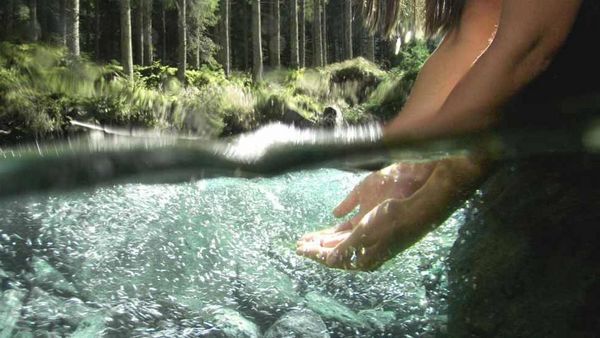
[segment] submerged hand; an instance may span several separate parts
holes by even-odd
[[[340,225],[337,230],[347,230],[352,228],[369,212],[376,206],[389,199],[402,199],[407,198],[420,188],[431,174],[435,166],[435,162],[429,162],[425,163],[400,163],[392,165],[373,173],[368,176],[350,192],[346,198],[333,210],[336,217],[343,217],[359,206],[358,213],[349,221]]]
[[[413,244],[426,232],[425,225],[413,221],[414,217],[409,213],[403,201],[398,199],[388,199],[374,208],[363,217],[353,230],[346,230],[338,231],[330,229],[304,236],[297,244],[297,253],[317,261],[329,267],[354,270],[374,270],[397,253]]]
[[[479,179],[486,170],[486,162],[467,157],[457,157],[443,160],[434,164],[425,181],[410,197],[388,198],[383,200],[360,218],[356,224],[348,222],[339,227],[324,230],[305,235],[297,242],[297,253],[334,268],[361,270],[374,270],[396,254],[412,245],[447,218],[450,214],[474,188]],[[367,202],[361,204],[361,209],[377,199],[365,197]],[[358,203],[347,204],[355,207]]]

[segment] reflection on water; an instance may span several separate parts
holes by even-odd
[[[116,337],[142,336],[155,337],[284,337],[292,332],[303,333],[304,337],[399,336],[428,336],[444,330],[446,285],[444,260],[454,239],[461,217],[460,211],[435,232],[373,273],[351,273],[328,269],[295,254],[295,242],[303,233],[334,224],[331,210],[365,174],[326,169],[288,174],[268,179],[217,178],[178,184],[125,184],[57,195],[43,195],[3,201],[0,205],[0,277],[2,281],[2,295],[0,299],[0,336],[4,337],[17,332],[22,336],[71,335],[75,337],[109,336]]]

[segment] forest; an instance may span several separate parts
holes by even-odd
[[[388,13],[396,16],[398,24],[386,33],[377,30],[376,24],[367,22],[366,7],[379,3],[366,0],[49,0],[5,0],[0,5],[0,17],[3,23],[0,31],[0,143],[11,143],[40,138],[62,137],[73,131],[72,120],[83,121],[104,125],[150,128],[210,136],[225,136],[253,129],[266,122],[277,121],[304,126],[326,126],[331,124],[331,114],[341,115],[346,124],[388,119],[399,110],[407,96],[418,70],[436,43],[435,39],[423,40],[423,22],[424,0],[403,0],[399,13]]]

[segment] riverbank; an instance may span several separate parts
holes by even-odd
[[[133,82],[127,80],[118,64],[99,65],[84,59],[70,59],[64,50],[40,45],[16,45],[4,43],[0,47],[0,144],[11,144],[39,139],[51,139],[62,138],[78,130],[70,124],[71,120],[116,127],[154,129],[210,137],[228,136],[255,129],[266,123],[278,121],[303,127],[312,126],[330,126],[335,123],[359,124],[369,121],[383,121],[394,115],[403,104],[420,67],[428,55],[425,45],[417,44],[400,52],[396,66],[386,71],[363,58],[359,58],[318,68],[294,70],[279,69],[267,72],[263,82],[255,84],[247,73],[236,73],[226,78],[222,69],[207,66],[186,72],[186,86],[176,80],[176,69],[156,63],[148,67],[136,67]]]

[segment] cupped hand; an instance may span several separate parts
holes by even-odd
[[[329,229],[313,233],[300,239],[297,244],[297,254],[302,255],[317,261],[329,267],[352,270],[372,271],[399,252],[413,244],[421,237],[424,225],[414,221],[412,215],[407,212],[403,199],[388,199],[378,205],[365,215],[353,229],[338,231],[334,229]]]
[[[336,217],[343,217],[358,207],[358,212],[353,218],[339,226],[337,230],[342,231],[353,228],[362,218],[376,206],[389,199],[402,199],[410,197],[415,192],[423,185],[431,174],[435,166],[435,162],[425,162],[421,163],[402,163],[394,164],[369,175],[349,193],[345,199],[333,210]]]

